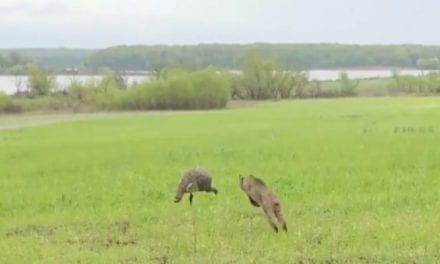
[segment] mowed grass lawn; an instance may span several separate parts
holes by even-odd
[[[0,131],[0,263],[322,263],[435,263],[440,261],[440,98],[397,98],[288,101],[227,110],[126,115],[108,119],[93,119]],[[251,206],[238,184],[238,174],[259,176],[278,194],[289,229],[288,233],[274,233],[260,209]],[[172,201],[183,171],[197,165],[207,168],[213,174],[213,183],[220,190],[217,197],[210,193],[196,193],[191,208],[187,196],[178,205]]]

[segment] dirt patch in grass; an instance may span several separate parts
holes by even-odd
[[[55,231],[56,231],[56,227],[45,226],[35,225],[29,225],[27,226],[18,228],[14,228],[7,231],[5,234],[6,237],[22,237],[35,235],[38,236],[46,237],[54,235]]]
[[[126,221],[117,221],[108,225],[106,229],[99,232],[94,232],[91,230],[86,233],[74,238],[68,238],[65,242],[71,246],[74,246],[89,249],[87,250],[99,251],[113,247],[118,247],[133,246],[137,244],[138,240],[134,231],[132,230],[130,222]]]

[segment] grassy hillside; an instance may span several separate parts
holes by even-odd
[[[200,112],[170,112],[144,115],[130,114],[109,119],[92,119],[0,131],[0,263],[286,263],[299,262],[308,263],[329,261],[333,263],[409,262],[432,263],[440,261],[440,191],[440,100],[434,98],[404,98],[309,100],[262,104],[247,108]],[[238,174],[261,176],[279,196],[289,229],[288,233],[274,234],[259,208],[252,207],[238,185]],[[219,195],[197,192],[191,208],[186,196],[180,204],[173,204],[174,194],[181,175],[186,169],[196,165],[205,166],[213,175],[213,183],[219,190]]]

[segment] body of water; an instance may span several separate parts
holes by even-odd
[[[330,80],[335,80],[339,79],[339,74],[342,72],[346,72],[351,79],[356,79],[379,78],[385,78],[393,76],[393,70],[384,70],[312,70],[308,71],[309,79],[312,80],[317,80],[321,81]],[[423,75],[427,74],[431,72],[438,72],[434,70],[403,69],[405,70],[400,70],[397,72],[401,75],[407,75],[416,76]]]
[[[28,80],[27,76],[18,76],[4,75],[0,77],[0,90],[8,94],[13,94],[18,90],[23,91],[27,89],[27,84]],[[100,75],[56,75],[56,85],[57,89],[63,89],[67,87],[72,81],[78,81],[83,83],[94,80],[98,81],[104,76]],[[124,77],[128,85],[131,85],[136,82],[138,83],[145,80],[150,77],[147,75],[132,75]]]
[[[392,76],[392,70],[308,70],[309,79],[322,81],[329,80],[338,80],[340,72],[344,71],[353,79],[376,78],[384,78]],[[18,90],[23,91],[27,89],[27,76],[20,76],[4,75],[0,77],[0,90],[8,94],[13,94]],[[64,89],[74,80],[82,82],[86,82],[92,80],[98,80],[103,77],[99,75],[89,76],[91,75],[56,75],[56,85],[58,89]],[[130,85],[137,81],[138,83],[150,78],[148,75],[130,75],[125,77],[128,85]],[[411,75],[416,76],[426,74],[433,71],[410,69],[402,70],[398,72],[402,75]]]

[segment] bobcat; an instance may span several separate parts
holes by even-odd
[[[246,194],[251,204],[256,207],[260,207],[261,206],[270,224],[273,228],[275,232],[278,232],[278,225],[276,224],[281,224],[284,231],[287,232],[287,224],[283,218],[279,201],[276,195],[272,193],[263,181],[255,176],[251,175],[247,177],[242,177],[241,175],[239,176],[240,182],[240,187]]]

